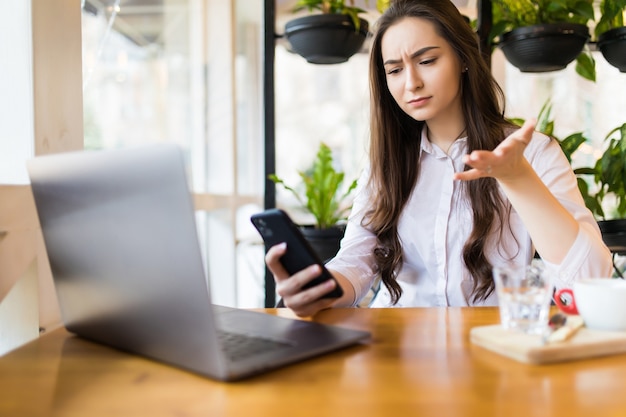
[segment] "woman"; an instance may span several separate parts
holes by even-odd
[[[359,179],[359,188],[340,251],[327,266],[344,290],[344,295],[336,300],[319,298],[337,284],[331,281],[303,291],[302,286],[319,274],[319,267],[312,266],[289,277],[278,261],[287,248],[279,244],[268,251],[265,261],[276,279],[278,295],[298,316],[309,316],[329,306],[355,306],[367,293],[377,276],[384,286],[373,301],[372,306],[443,306],[498,305],[491,273],[492,267],[510,262],[529,263],[536,251],[552,273],[557,286],[566,286],[579,276],[610,276],[611,259],[592,214],[585,207],[573,173],[557,142],[534,131],[534,121],[528,121],[519,129],[504,120],[504,97],[480,54],[476,36],[453,4],[447,0],[398,0],[380,17],[370,56],[371,119],[370,166]]]

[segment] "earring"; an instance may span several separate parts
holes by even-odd
[[[466,66],[463,70],[463,72],[467,72],[468,71],[468,67]]]

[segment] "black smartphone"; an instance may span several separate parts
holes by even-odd
[[[343,291],[339,284],[325,267],[322,261],[303,236],[299,228],[283,210],[279,209],[269,209],[259,213],[255,214],[251,216],[251,221],[262,237],[265,243],[267,248],[286,241],[287,247],[285,254],[280,259],[280,260],[286,271],[291,275],[311,265],[316,264],[321,266],[322,273],[304,286],[304,289],[310,288],[330,279],[334,280],[336,284],[335,288],[323,296],[323,298],[337,298],[343,296]]]

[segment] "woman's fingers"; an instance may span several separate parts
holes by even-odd
[[[525,121],[521,128],[512,133],[509,137],[514,140],[521,142],[526,146],[529,144],[536,126],[536,121],[533,117]]]
[[[281,296],[286,307],[291,309],[300,317],[311,316],[323,309],[329,308],[334,303],[335,299],[331,298],[321,298],[336,286],[335,285],[334,281],[330,280],[323,283],[305,290],[298,291],[294,294],[287,296]]]
[[[288,279],[277,282],[277,292],[282,299],[286,307],[291,308],[297,315],[302,317],[313,315],[322,309],[330,307],[335,299],[323,299],[322,297],[334,289],[337,284],[334,280],[330,279],[307,289],[302,288],[312,280],[320,275],[321,271],[319,265],[314,265],[295,274]]]
[[[521,128],[515,131],[496,147],[493,152],[481,150],[474,151],[468,155],[464,156],[464,163],[472,168],[463,172],[455,173],[454,179],[459,180],[472,180],[484,177],[492,177],[497,178],[515,176],[517,171],[521,171],[518,168],[524,164],[524,158],[523,154],[532,137],[536,123],[535,119],[527,119]]]
[[[295,295],[301,292],[303,287],[313,279],[319,275],[321,271],[319,265],[312,265],[285,279],[276,279],[278,294],[283,298]]]
[[[493,167],[492,163],[493,159],[493,153],[488,151],[475,151],[470,154],[463,157],[463,162],[472,168],[470,170],[454,173],[454,180],[472,180],[484,177],[491,176],[493,171]]]
[[[322,299],[321,297],[334,289],[337,284],[334,280],[327,280],[311,288],[303,289],[311,280],[319,276],[322,271],[320,265],[312,265],[290,276],[280,262],[280,258],[285,254],[287,248],[285,243],[281,243],[270,248],[267,253],[265,259],[267,265],[274,276],[276,284],[276,290],[278,294],[282,299],[285,306],[293,310],[298,316],[303,317],[312,315],[323,309],[330,307],[335,300],[333,299]]]
[[[274,276],[276,280],[283,280],[289,278],[289,275],[280,262],[280,258],[285,254],[286,250],[286,244],[284,242],[271,247],[266,254],[265,259],[266,264]]]

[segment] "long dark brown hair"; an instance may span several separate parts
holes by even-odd
[[[411,118],[397,104],[388,89],[381,50],[381,41],[388,28],[407,16],[431,21],[438,34],[450,44],[465,71],[461,81],[461,93],[462,109],[466,124],[468,152],[479,149],[492,150],[503,140],[506,130],[513,127],[504,119],[504,95],[480,53],[477,36],[452,2],[448,0],[395,0],[378,20],[370,57],[371,127],[370,151],[371,174],[368,186],[373,197],[371,208],[365,217],[364,224],[376,234],[378,242],[374,254],[382,282],[389,289],[394,305],[399,300],[402,290],[395,277],[403,262],[401,245],[397,229],[400,216],[420,173],[419,161],[421,133],[425,123]],[[463,183],[463,190],[469,198],[473,211],[473,229],[463,249],[463,260],[473,279],[472,302],[483,300],[493,292],[494,284],[491,275],[492,266],[485,255],[486,240],[491,231],[506,224],[508,206],[499,193],[496,181],[492,178],[483,178]]]

